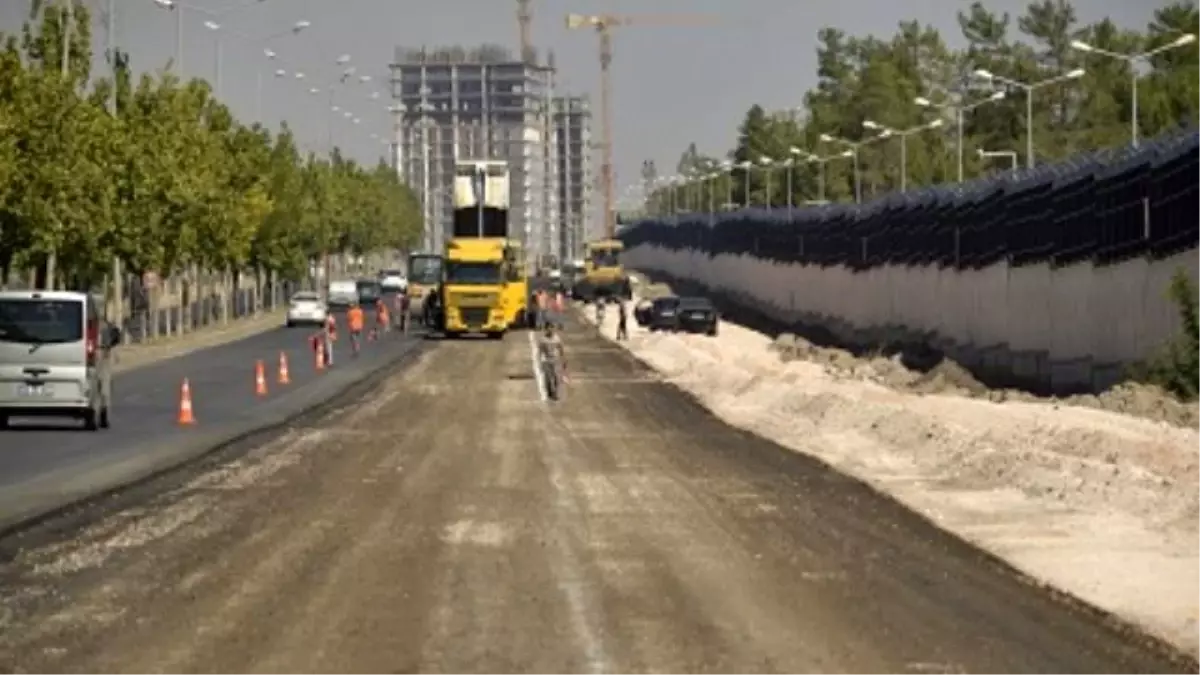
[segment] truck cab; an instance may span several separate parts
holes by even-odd
[[[505,266],[504,247],[494,240],[454,238],[447,243],[444,261],[442,292],[442,330],[449,338],[471,333],[483,333],[494,339],[502,338],[509,325],[505,300]]]

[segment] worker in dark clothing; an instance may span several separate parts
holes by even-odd
[[[627,315],[627,305],[624,299],[618,299],[618,322],[616,336],[616,340],[628,340]]]

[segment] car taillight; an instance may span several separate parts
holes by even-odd
[[[88,366],[95,366],[96,354],[98,349],[99,331],[99,325],[97,321],[92,320],[87,322],[85,338],[86,362]]]

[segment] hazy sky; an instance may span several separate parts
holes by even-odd
[[[561,82],[568,90],[596,95],[598,80],[597,38],[592,31],[568,31],[564,25],[565,13],[703,13],[704,24],[684,26],[635,26],[618,29],[614,42],[615,153],[619,187],[637,181],[642,159],[653,158],[663,171],[671,171],[688,142],[696,142],[702,151],[722,155],[734,142],[735,129],[748,106],[757,102],[772,110],[798,105],[815,80],[816,33],[822,26],[835,26],[854,34],[892,35],[899,20],[915,18],[938,27],[953,45],[962,44],[954,13],[970,4],[963,0],[533,0],[536,46],[556,52]],[[348,91],[339,102],[362,118],[358,127],[343,119],[336,123],[335,141],[359,159],[372,161],[385,152],[369,135],[389,135],[387,70],[395,46],[497,43],[517,47],[516,0],[190,0],[184,14],[184,68],[187,75],[212,78],[215,70],[215,34],[205,28],[206,12],[229,12],[215,21],[241,35],[224,33],[222,94],[243,121],[256,116],[258,73],[262,76],[262,118],[271,123],[285,118],[309,149],[324,148],[328,118],[326,100],[308,95],[308,88],[339,73],[333,60],[349,53],[360,72],[372,74],[376,83]],[[131,54],[135,67],[142,70],[162,68],[175,52],[175,18],[149,0],[112,0],[116,8],[116,41]],[[1074,3],[1082,22],[1110,16],[1120,25],[1142,27],[1163,0],[1078,0]],[[17,31],[28,12],[29,0],[0,0],[0,31]],[[299,19],[311,22],[309,30],[270,41],[282,62],[269,63],[253,39],[285,31]],[[987,7],[1019,15],[1028,3],[1024,0],[989,0]],[[305,71],[305,81],[274,78],[275,68]],[[99,47],[105,39],[102,17],[96,16],[95,36]],[[103,9],[108,0],[89,0],[93,9]]]

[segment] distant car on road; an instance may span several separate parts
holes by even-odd
[[[330,283],[328,290],[328,297],[327,301],[329,310],[345,309],[358,301],[358,287],[355,281],[351,280],[338,280]]]
[[[375,304],[383,295],[383,289],[380,283],[374,280],[368,279],[362,279],[356,282],[356,299],[359,305],[365,308],[372,308]]]
[[[710,336],[718,335],[719,314],[716,308],[708,298],[702,297],[681,297],[676,306],[676,324],[678,330],[693,333],[703,333]]]
[[[405,292],[408,284],[407,279],[401,271],[397,270],[384,270],[379,273],[379,282],[382,289],[385,293]]]
[[[327,308],[316,291],[301,291],[292,295],[289,302],[286,319],[286,324],[289,328],[299,325],[323,325],[327,318]]]

